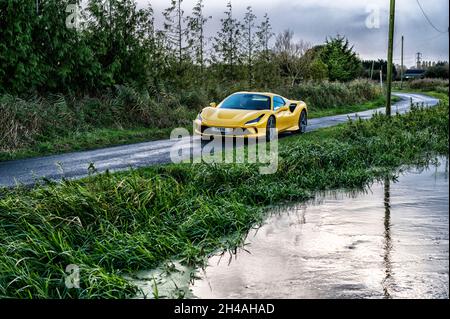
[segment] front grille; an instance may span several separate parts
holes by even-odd
[[[211,127],[202,125],[200,129],[200,130],[202,134],[208,129],[209,129],[207,133],[207,134],[218,135],[226,136],[228,135],[233,136],[248,135],[253,133],[248,130],[249,129],[243,128],[235,128],[215,127]],[[225,131],[228,130],[231,129],[231,131]]]

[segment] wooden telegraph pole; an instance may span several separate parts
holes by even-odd
[[[373,78],[374,66],[374,62],[376,61],[372,60],[372,64],[371,68],[370,77],[371,81]]]
[[[393,50],[394,33],[395,11],[395,0],[390,0],[390,10],[389,27],[389,31],[388,54],[387,77],[386,103],[386,115],[389,116],[391,115],[391,101],[392,79],[392,72]]]
[[[403,84],[404,70],[404,37],[402,34],[401,43],[401,86],[399,87],[403,88]]]

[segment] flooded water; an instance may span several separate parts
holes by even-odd
[[[187,297],[208,298],[449,298],[449,205],[448,160],[441,159],[442,165],[422,170],[411,169],[400,176],[396,182],[375,183],[367,192],[350,194],[343,192],[327,193],[310,202],[274,210],[262,227],[249,233],[246,242],[245,250],[241,250],[230,260],[229,256],[215,256],[210,259],[207,267],[196,274],[201,277],[190,286]]]

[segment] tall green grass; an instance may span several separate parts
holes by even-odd
[[[219,250],[232,250],[243,243],[243,239],[248,230],[263,222],[265,207],[285,201],[301,201],[311,197],[317,191],[336,188],[361,188],[376,179],[391,175],[401,164],[425,164],[439,154],[448,155],[449,148],[448,139],[449,120],[448,105],[442,105],[431,109],[416,109],[405,115],[388,118],[381,114],[368,121],[358,121],[300,136],[293,136],[280,141],[280,158],[278,171],[272,175],[260,175],[256,164],[228,164],[224,165],[192,164],[167,165],[112,174],[107,173],[89,177],[83,180],[49,184],[29,189],[2,190],[0,197],[0,296],[19,298],[125,298],[134,296],[137,288],[122,278],[124,274],[138,270],[155,268],[166,260],[176,259],[192,265],[202,265],[209,253]],[[81,289],[67,289],[64,284],[65,269],[68,264],[77,264],[81,269]]]
[[[403,89],[415,91],[421,91],[426,92],[433,91],[438,93],[442,93],[448,95],[449,91],[449,80],[428,78],[423,79],[418,79],[410,81],[404,81],[403,85]],[[400,89],[400,82],[394,82],[394,89]]]
[[[305,83],[294,87],[280,88],[281,94],[289,98],[303,100],[307,103],[310,112],[312,112],[327,109],[335,109],[341,107],[349,106],[363,103],[377,99],[381,97],[383,93],[379,85],[371,81],[359,79],[348,83],[330,82],[325,81],[320,83],[312,82]]]
[[[23,99],[8,95],[0,96],[0,144],[0,152],[10,152],[34,144],[40,141],[48,141],[49,139],[65,137],[76,132],[83,132],[101,128],[113,128],[119,130],[126,128],[143,127],[158,129],[189,125],[196,112],[180,104],[179,100],[170,96],[151,96],[147,93],[139,93],[128,87],[117,87],[116,92],[100,97],[71,98],[63,95],[52,95],[45,98],[35,98]]]

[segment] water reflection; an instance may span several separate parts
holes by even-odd
[[[322,194],[315,200],[299,206],[283,207],[273,212],[260,229],[251,231],[248,235],[245,247],[250,253],[240,250],[231,263],[220,261],[220,256],[213,256],[204,272],[199,273],[200,278],[191,287],[194,296],[202,298],[448,298],[449,223],[448,202],[448,159],[441,158],[441,166],[407,171],[394,182],[386,180],[382,183],[377,183],[363,192],[335,192]]]
[[[392,242],[391,235],[390,198],[390,181],[387,177],[384,181],[384,211],[385,209],[384,218],[384,257],[383,257],[385,269],[385,277],[382,284],[385,298],[390,299],[391,297],[390,292],[389,292],[392,279],[392,265],[391,260]]]

